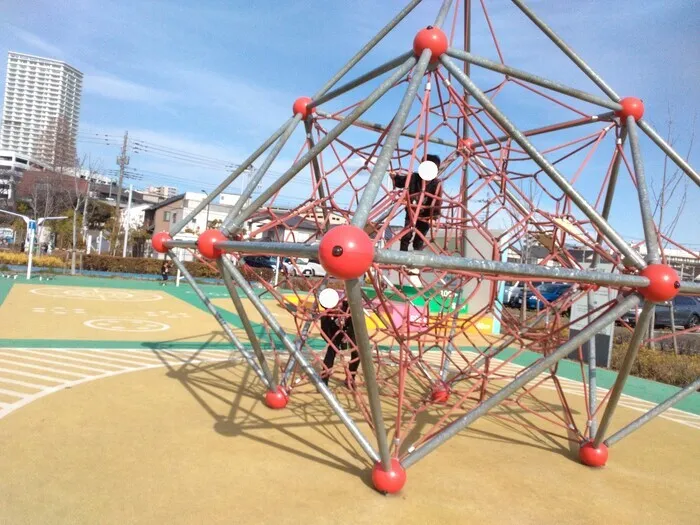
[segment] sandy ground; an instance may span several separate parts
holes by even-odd
[[[700,509],[698,430],[658,419],[613,447],[608,467],[596,471],[580,465],[566,440],[551,440],[488,416],[408,470],[408,484],[398,496],[382,496],[369,488],[369,464],[342,425],[316,394],[296,394],[286,411],[273,412],[260,403],[262,388],[243,364],[212,363],[182,368],[161,368],[94,381],[44,397],[0,421],[0,524],[214,523],[695,523]],[[620,408],[614,427],[639,415]]]

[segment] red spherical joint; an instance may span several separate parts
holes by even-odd
[[[419,57],[425,49],[431,49],[431,54],[430,63],[434,63],[438,61],[441,55],[447,51],[449,44],[447,36],[440,28],[429,26],[417,32],[413,42],[413,50],[415,55]]]
[[[311,113],[315,112],[315,108],[307,108],[308,104],[312,102],[312,99],[309,97],[300,97],[295,100],[293,107],[293,115],[300,114],[302,115],[302,119],[305,120],[308,118]]]
[[[461,137],[458,141],[458,149],[467,156],[471,156],[474,151],[474,140],[471,138],[461,139]]]
[[[166,253],[169,249],[163,244],[167,241],[173,240],[172,239],[171,235],[167,232],[164,231],[154,234],[151,241],[152,246],[155,251],[159,253]]]
[[[319,245],[319,260],[324,269],[331,275],[340,279],[347,280],[361,277],[371,266],[374,255],[374,246],[368,235],[361,229],[352,225],[342,225],[333,228],[324,235]]]
[[[650,264],[638,274],[650,280],[649,286],[638,289],[639,293],[646,299],[651,302],[660,303],[672,300],[678,294],[680,286],[680,279],[677,272],[670,266],[663,264]]]
[[[435,403],[440,404],[444,404],[448,401],[450,394],[450,390],[448,386],[441,382],[434,385],[431,392],[431,400]]]
[[[210,229],[203,232],[197,239],[197,247],[200,253],[205,257],[211,259],[217,259],[221,257],[222,251],[216,248],[215,243],[228,240],[226,236],[219,230]]]
[[[599,468],[605,466],[608,458],[608,449],[606,445],[601,443],[598,448],[595,448],[591,442],[586,442],[579,448],[579,458],[582,464],[587,466]]]
[[[389,471],[385,471],[381,462],[377,462],[372,469],[372,481],[376,490],[383,493],[393,494],[399,492],[405,484],[406,480],[406,472],[397,458],[391,458],[391,467]]]
[[[288,402],[288,396],[285,390],[280,386],[275,390],[267,391],[265,395],[265,403],[267,407],[273,409],[277,410],[285,408]]]
[[[620,102],[622,108],[614,113],[620,118],[623,124],[627,122],[627,117],[632,116],[637,121],[643,117],[644,111],[644,106],[642,100],[634,97],[625,97]]]

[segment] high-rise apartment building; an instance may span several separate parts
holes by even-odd
[[[160,197],[166,199],[177,195],[177,188],[168,186],[148,186],[143,192]]]
[[[6,149],[29,156],[54,168],[73,167],[76,154],[76,139],[78,127],[83,74],[73,67],[61,61],[24,54],[10,51],[8,55],[8,59],[0,138],[0,149]]]

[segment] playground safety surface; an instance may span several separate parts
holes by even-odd
[[[698,439],[700,435],[698,394],[691,395],[680,408],[652,422],[612,448],[607,468],[594,470],[581,466],[568,442],[507,423],[509,418],[533,417],[500,408],[408,470],[408,484],[398,496],[384,497],[370,489],[369,465],[337,419],[312,389],[295,394],[286,410],[275,412],[262,405],[262,387],[245,365],[231,361],[218,327],[200,308],[188,287],[161,287],[156,284],[92,279],[60,279],[46,283],[0,283],[0,317],[3,321],[0,348],[0,473],[0,523],[369,523],[592,523],[693,523],[700,507]],[[646,381],[631,381],[631,397],[625,396],[614,424],[622,426],[674,389]],[[579,418],[583,412],[583,396],[572,396]],[[610,386],[615,374],[601,374],[601,387]],[[225,312],[237,331],[242,333],[232,313]],[[544,393],[544,400],[556,401],[555,391]],[[337,386],[341,401],[348,393]],[[566,388],[576,388],[573,376]]]

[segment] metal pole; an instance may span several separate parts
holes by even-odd
[[[226,287],[230,295],[236,311],[240,319],[255,354],[258,359],[261,369],[267,380],[270,391],[277,391],[278,386],[269,368],[256,333],[248,317],[243,304],[239,296],[234,283],[224,264],[225,259],[222,257],[216,262]]]
[[[33,252],[34,242],[36,231],[36,221],[30,220],[28,223],[28,231],[32,231],[31,232],[29,243],[28,262],[26,278],[27,280],[31,280],[31,275],[33,259]]]
[[[379,461],[379,456],[351,418],[303,355],[289,338],[273,314],[264,305],[249,284],[236,268],[226,259],[222,259],[224,265],[234,280],[275,333],[281,340],[288,352],[292,355],[319,392],[350,432],[364,451],[374,462]]]
[[[377,67],[349,82],[315,99],[307,105],[307,109],[314,108],[347,92],[354,88],[367,82],[399,66],[406,61],[409,57],[413,56],[413,52],[409,51]]]
[[[356,119],[354,125],[361,128],[380,133],[385,133],[388,129],[381,124],[369,122],[361,119]],[[428,142],[454,148],[458,146],[456,142],[452,142],[441,138],[431,136],[427,138]],[[332,120],[341,121],[342,118],[333,114],[321,110],[317,110],[317,115]],[[418,139],[422,141],[426,140],[425,135],[421,134],[417,135],[406,131],[402,131],[401,136],[414,139]]]
[[[407,5],[362,48],[330,79],[323,86],[312,98],[316,99],[322,96],[329,90],[353,67],[365,56],[402,20],[419,4],[421,0],[411,0]]]
[[[597,403],[597,373],[596,336],[594,335],[590,340],[588,344],[588,385],[589,389],[588,394],[588,402],[590,418],[588,424],[588,431],[589,439],[593,438],[596,432],[597,422],[595,414]],[[594,309],[593,293],[587,292],[587,309],[589,313]]]
[[[417,93],[419,87],[429,63],[431,52],[428,48],[422,52],[408,86],[391,124],[381,151],[370,175],[355,213],[351,222],[354,226],[364,228],[382,183],[382,178],[386,172],[393,154],[398,145],[399,137]],[[448,1],[444,2],[449,5]]]
[[[681,281],[681,285],[679,289],[679,293],[683,295],[689,295],[700,296],[700,282],[695,282]]]
[[[641,119],[636,123],[654,143],[682,170],[700,187],[700,175],[668,144],[665,141],[645,120]]]
[[[126,258],[127,250],[128,235],[130,224],[130,212],[132,200],[133,184],[129,184],[129,191],[127,208],[126,217],[124,224],[125,231],[124,232],[124,241],[123,252],[122,257]]]
[[[282,135],[268,154],[263,163],[249,182],[232,208],[224,220],[221,230],[224,235],[228,236],[231,232],[230,225],[238,215],[243,208],[266,173],[296,128],[302,117],[301,114],[297,114],[290,122]]]
[[[176,275],[176,287],[179,287],[182,275],[178,267]]]
[[[449,48],[447,54],[452,57],[497,72],[501,73],[509,77],[513,77],[566,95],[616,111],[620,110],[623,107],[618,103],[565,85],[497,62],[454,48]]]
[[[599,447],[603,440],[622,393],[623,388],[629,375],[642,342],[650,320],[655,307],[654,303],[645,301],[627,350],[623,363],[618,373],[616,380],[609,397],[608,402],[593,442],[595,448]]]
[[[372,356],[372,350],[367,329],[362,300],[361,286],[359,279],[352,279],[345,282],[347,296],[352,318],[356,343],[364,376],[370,407],[382,465],[385,471],[391,471],[391,459],[384,420],[382,412],[381,401]]]
[[[605,441],[606,446],[611,446],[653,419],[662,413],[690,395],[700,389],[700,376],[697,379],[664,401],[618,431],[607,439]]]
[[[230,231],[240,226],[250,215],[263,206],[266,201],[276,193],[334,140],[371,106],[399,81],[416,64],[416,59],[412,56],[397,70],[377,88],[344,119],[324,136],[316,145],[305,154],[287,171],[264,191],[244,210],[235,218],[230,227]]]
[[[510,121],[472,81],[467,77],[463,73],[449,58],[442,56],[441,61],[453,75],[481,105],[522,148],[529,154],[532,159],[579,208],[619,251],[626,256],[640,269],[646,266],[640,255],[629,246],[624,240],[573,187],[566,179],[532,144]]]
[[[661,258],[660,248],[649,197],[648,192],[648,188],[645,176],[643,160],[640,149],[636,123],[633,116],[629,116],[626,123],[629,134],[632,157],[637,184],[637,189],[644,232],[647,249],[647,254],[646,258],[648,263],[658,263]]]
[[[169,250],[168,253],[173,262],[188,282],[198,297],[204,304],[214,317],[237,350],[242,354],[246,361],[267,388],[271,389],[269,382],[258,364],[239,341],[219,312],[206,295],[201,290],[190,273],[176,255],[173,250]]]
[[[511,0],[542,32],[580,68],[597,86],[614,101],[617,102],[621,99],[605,82],[600,76],[596,73],[548,26],[529,8],[520,0]]]
[[[520,374],[513,381],[466,414],[462,416],[432,438],[422,446],[411,453],[402,461],[402,465],[407,468],[419,461],[446,441],[497,406],[520,388],[527,384],[588,340],[607,325],[612,322],[638,303],[640,299],[636,294],[622,298],[617,304],[601,315],[575,336],[561,346],[555,351],[529,367]]]
[[[447,15],[452,2],[451,0],[444,0],[442,4],[441,8],[436,18],[434,25],[438,27],[442,26]]]
[[[179,232],[217,196],[223,191],[242,173],[250,167],[255,160],[274,142],[279,138],[294,118],[291,117],[276,131],[256,150],[202,201],[186,216],[176,223],[170,228],[169,232],[173,237]]]

